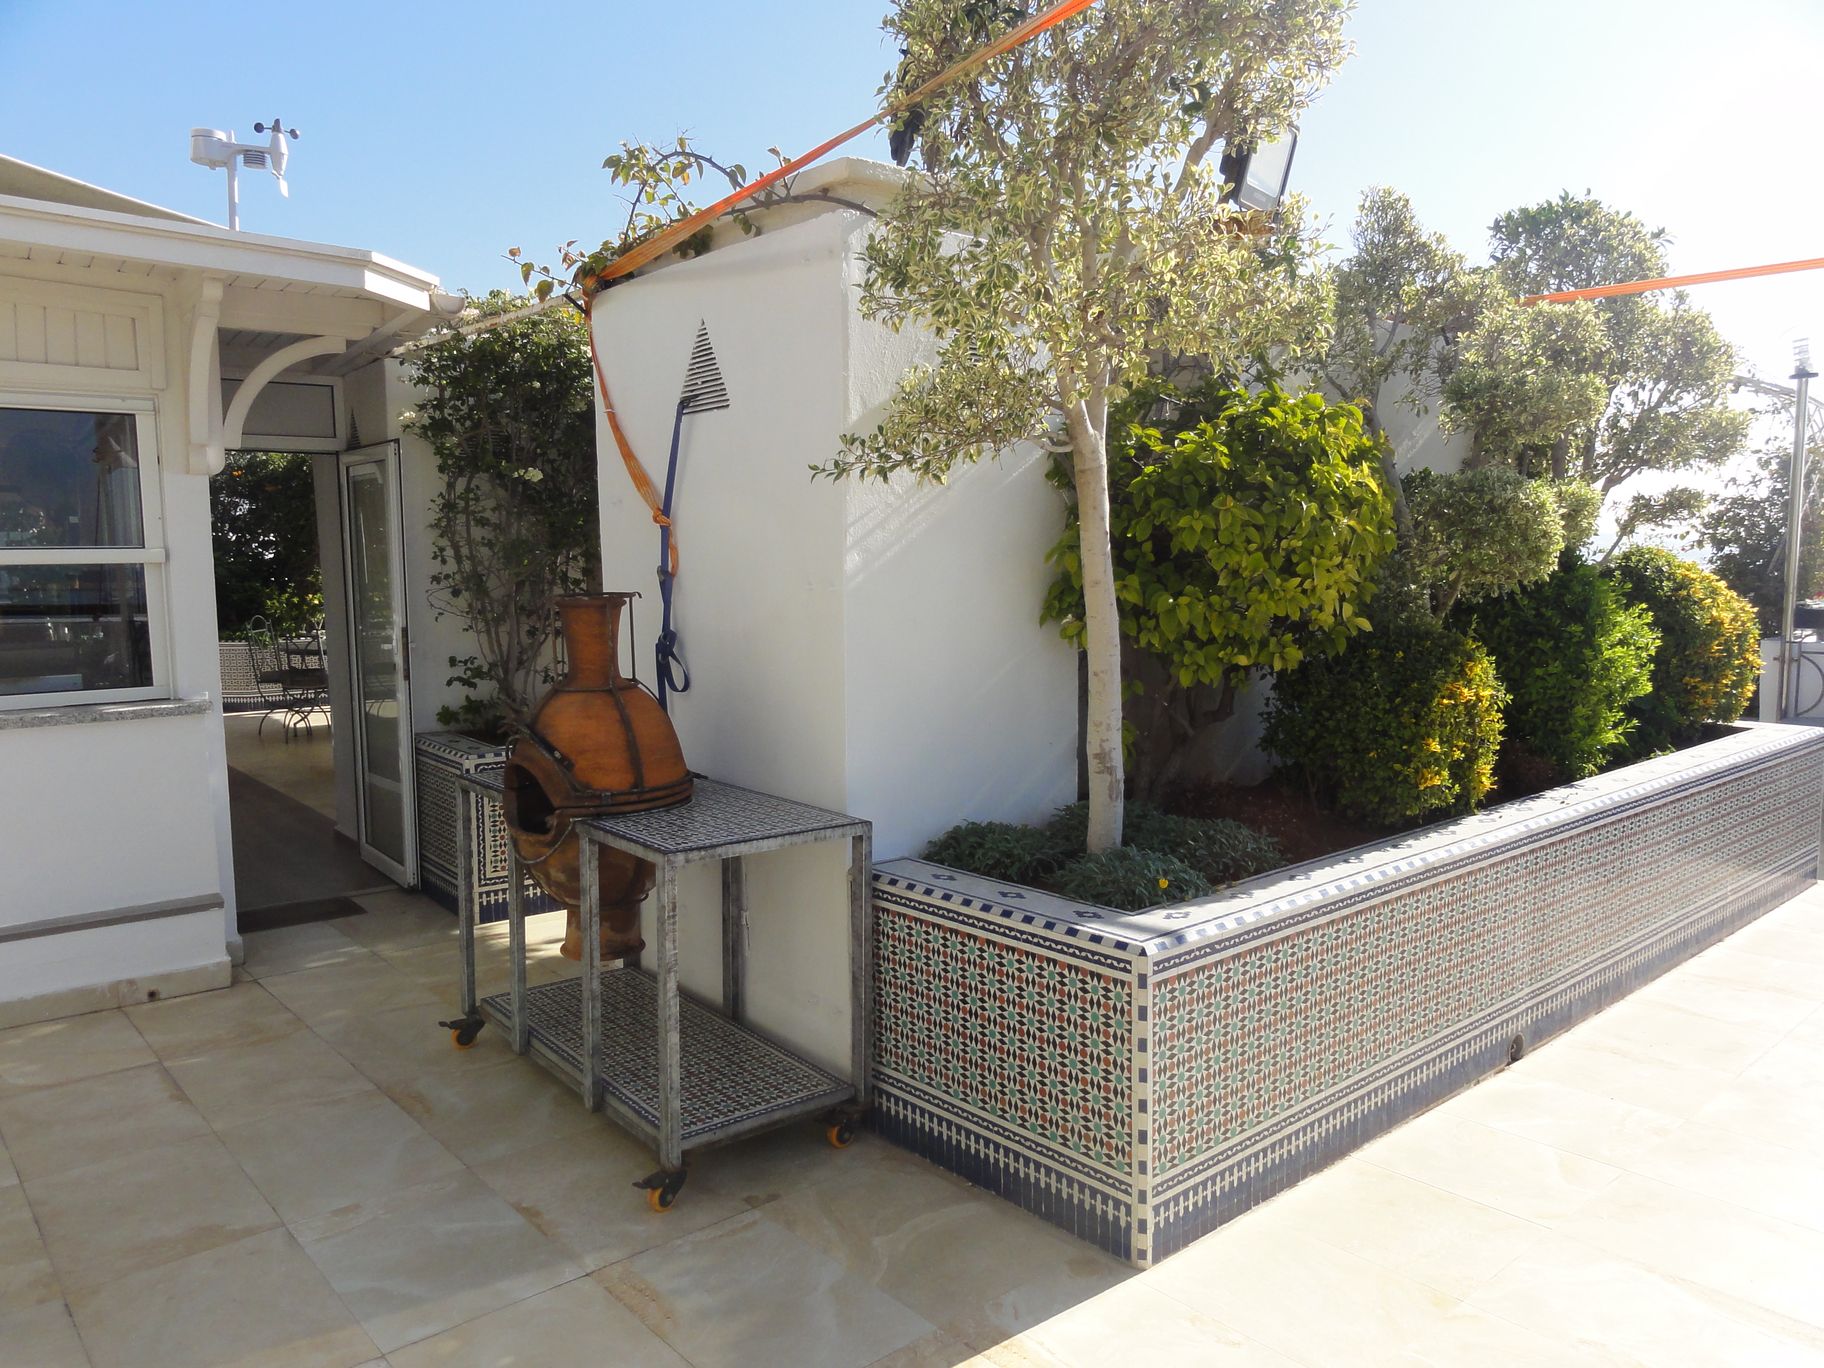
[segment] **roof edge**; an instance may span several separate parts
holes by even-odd
[[[199,225],[206,221],[102,187],[20,159],[0,154],[0,194],[69,207],[103,210],[146,218]]]

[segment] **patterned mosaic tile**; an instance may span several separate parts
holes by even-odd
[[[1133,989],[1123,978],[934,919],[925,903],[876,900],[875,1041],[876,1073],[884,1081],[907,1079],[1125,1176],[1131,1163]]]
[[[1508,858],[1461,868],[1441,878],[1239,948],[1185,972],[1155,974],[1156,1172],[1164,1174],[1396,1053],[1486,1011],[1676,915],[1684,907],[1786,867],[1794,853],[1817,841],[1820,803],[1817,766],[1788,764],[1748,774],[1621,820],[1593,825]]]
[[[507,751],[456,733],[426,733],[415,738],[418,820],[419,880],[423,891],[448,910],[456,911],[458,879],[457,836],[459,804],[466,801],[481,838],[474,874],[479,922],[499,921],[506,917],[508,854],[507,830],[498,804],[461,790],[458,777],[503,762]],[[528,915],[557,909],[559,905],[528,879],[525,906]]]
[[[1796,728],[1744,727],[1727,738],[1426,831],[1265,877],[1198,904],[1131,915],[1085,907],[911,860],[876,868],[879,1127],[892,1138],[1118,1255],[1146,1265],[1505,1063],[1513,1046],[1554,1035],[1799,891],[1818,875],[1824,733]]]
[[[685,1144],[729,1125],[854,1096],[848,1083],[684,996],[680,996],[680,1036],[685,1083],[681,1090],[681,1117]],[[654,1129],[659,1123],[656,979],[648,972],[628,969],[602,972],[602,1033],[614,1060],[601,1079],[606,1090]],[[542,1042],[580,1074],[583,1060],[581,985],[575,978],[529,988],[527,1013]],[[511,993],[500,993],[481,1002],[504,1031],[511,1028]]]

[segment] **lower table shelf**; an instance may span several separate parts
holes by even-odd
[[[856,1095],[854,1086],[691,998],[680,997],[682,1143],[686,1148],[756,1130],[848,1101]],[[606,1102],[622,1119],[657,1137],[659,1125],[657,985],[653,975],[641,969],[621,968],[601,973],[604,1070],[599,1081]],[[583,1066],[581,981],[573,978],[527,989],[526,1012],[530,1051],[572,1081],[581,1081]],[[512,1038],[512,1009],[510,992],[481,999],[481,1012]]]

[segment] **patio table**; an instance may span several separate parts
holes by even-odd
[[[822,1112],[831,1144],[847,1145],[869,1100],[872,984],[871,824],[861,819],[696,775],[692,800],[680,806],[577,823],[583,843],[580,976],[527,988],[523,865],[508,841],[508,915],[511,974],[509,991],[477,999],[472,859],[458,860],[462,1017],[450,1023],[459,1044],[469,1043],[487,1021],[505,1031],[515,1052],[532,1056],[577,1086],[584,1106],[606,1113],[656,1147],[660,1168],[639,1183],[655,1210],[669,1209],[687,1177],[683,1151]],[[799,845],[830,840],[849,841],[850,1080],[843,1080],[752,1025],[746,1010],[747,858]],[[650,861],[656,869],[656,964],[650,973],[632,956],[611,967],[601,964],[599,867],[587,846],[610,846]],[[713,1006],[680,991],[678,976],[678,874],[687,865],[714,860],[721,866],[722,1002]],[[500,801],[503,770],[497,766],[459,777],[464,789]],[[472,807],[458,804],[458,841],[465,852],[474,848]]]

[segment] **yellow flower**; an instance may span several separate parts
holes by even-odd
[[[1161,876],[1157,881],[1159,889],[1164,890],[1168,888],[1169,884],[1169,879]]]

